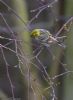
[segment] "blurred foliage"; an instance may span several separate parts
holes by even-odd
[[[68,69],[72,71],[73,69],[73,30],[72,26],[73,28],[73,24],[72,24],[70,32],[67,34],[67,42],[66,40],[67,45],[66,56],[66,62],[68,66]],[[62,100],[73,100],[73,75],[71,72],[68,76],[67,74],[67,77],[63,78],[65,79],[64,84],[64,99]],[[73,0],[65,0],[65,16],[71,18],[69,17],[73,16]],[[73,21],[72,20],[72,22],[73,22]]]

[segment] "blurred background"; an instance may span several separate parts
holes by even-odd
[[[65,50],[61,47],[57,45],[52,45],[50,48],[46,47],[41,48],[34,39],[32,39],[30,35],[32,30],[35,29],[39,28],[46,29],[50,31],[52,35],[56,35],[56,33],[60,30],[63,25],[69,18],[73,16],[73,1],[71,0],[21,0],[0,0],[0,37],[1,35],[0,39],[0,75],[0,100],[72,100],[73,98],[73,75],[71,71],[73,70],[73,28],[72,30],[73,25],[70,26],[68,25],[70,29],[68,33],[65,29],[61,32],[60,36],[67,36],[67,38],[63,41],[62,41],[66,46]],[[21,39],[23,41],[17,41]],[[35,11],[32,10],[36,9],[35,10]],[[47,6],[49,5],[50,7]],[[47,78],[49,77],[50,79]]]

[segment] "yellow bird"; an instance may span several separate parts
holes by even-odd
[[[50,46],[51,44],[55,44],[56,43],[60,46],[65,46],[65,45],[61,43],[61,45],[59,40],[66,37],[67,36],[58,37],[54,37],[48,30],[44,29],[34,29],[33,31],[32,29],[31,36],[31,37],[35,39],[35,41],[36,39],[38,43],[39,41],[39,43],[44,45],[45,46]]]

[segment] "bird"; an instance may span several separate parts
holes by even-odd
[[[53,36],[50,32],[49,30],[45,29],[33,29],[31,32],[31,37],[35,39],[36,41],[45,46],[49,46],[48,47],[51,45],[56,43],[60,46],[65,47],[65,46],[62,42],[60,45],[60,40],[66,37],[67,36],[57,37]]]

